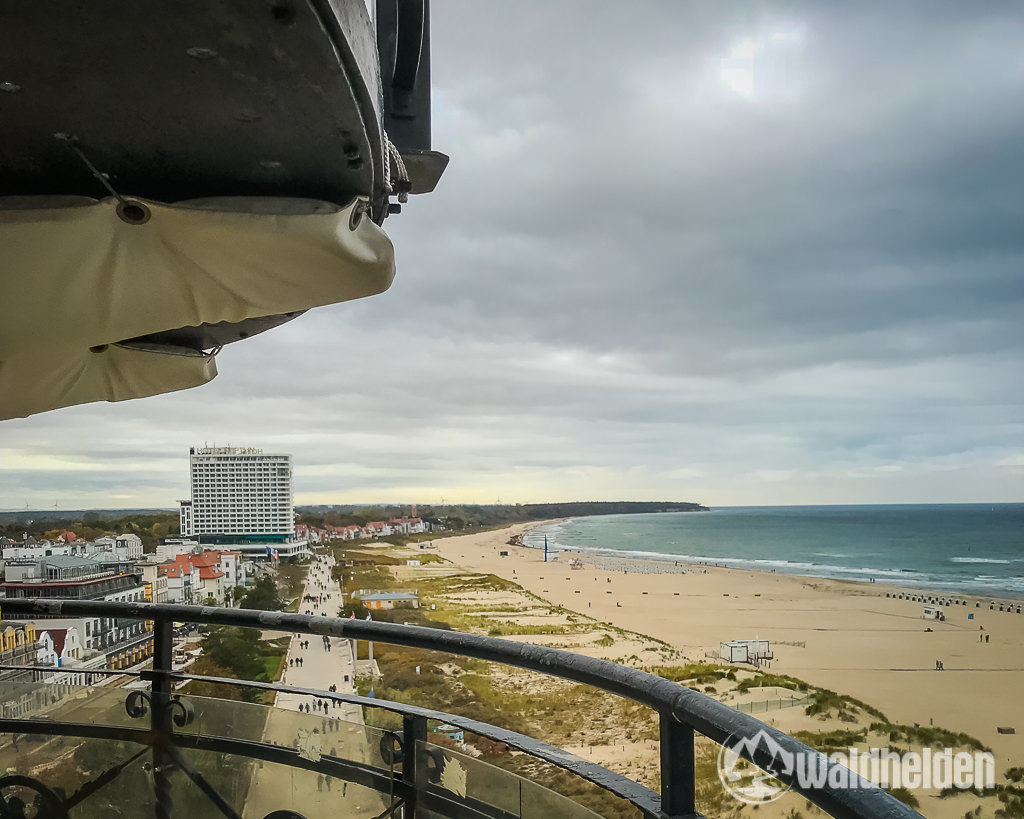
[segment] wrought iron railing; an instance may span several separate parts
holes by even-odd
[[[112,766],[68,796],[42,782],[17,774],[0,777],[0,803],[4,787],[14,785],[34,791],[46,815],[60,816],[117,778],[128,765],[149,752],[154,815],[164,819],[174,816],[171,773],[181,770],[225,817],[241,816],[187,757],[190,752],[216,752],[312,772],[388,795],[382,816],[512,817],[526,814],[440,785],[444,756],[427,742],[428,720],[435,720],[515,748],[597,785],[630,802],[646,817],[698,817],[695,804],[695,732],[733,748],[740,739],[739,754],[835,817],[918,817],[917,813],[885,791],[854,775],[817,777],[822,784],[808,787],[792,766],[779,767],[779,755],[804,758],[831,770],[835,763],[786,734],[701,693],[643,671],[557,649],[458,632],[389,623],[272,612],[161,604],[50,600],[6,600],[3,612],[35,618],[114,617],[148,620],[154,623],[153,669],[131,674],[150,684],[148,690],[133,690],[124,704],[129,719],[148,719],[148,728],[38,718],[0,719],[0,734],[85,737],[140,746],[139,752]],[[174,624],[183,622],[242,627],[370,641],[450,653],[528,669],[599,688],[657,710],[660,728],[660,793],[611,770],[529,736],[457,715],[380,699],[267,682],[245,681],[177,672],[172,667]],[[215,717],[213,703],[175,694],[174,684],[189,680],[248,687],[389,711],[402,717],[402,731],[382,732],[373,752],[358,759],[327,753],[313,753],[260,736],[241,738],[224,731],[191,729],[197,705]],[[570,815],[559,808],[534,815]],[[279,813],[279,817],[302,817],[293,811]],[[853,787],[835,787],[834,781],[852,783]]]

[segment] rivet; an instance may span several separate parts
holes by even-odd
[[[119,218],[126,223],[134,225],[142,225],[149,221],[151,217],[151,212],[144,204],[137,202],[127,200],[118,204],[116,211]]]
[[[187,55],[196,59],[207,60],[217,57],[217,52],[213,49],[201,47],[193,47],[186,51]]]
[[[361,222],[367,206],[365,201],[359,199],[353,206],[350,216],[350,220],[349,224],[350,230],[355,231]]]
[[[22,91],[22,86],[15,83],[4,81],[6,82],[0,82],[0,91],[11,93],[16,93]]]

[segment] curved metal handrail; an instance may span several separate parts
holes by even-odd
[[[511,665],[586,684],[651,707],[661,714],[662,744],[662,816],[689,815],[694,813],[692,800],[693,730],[723,745],[733,738],[767,737],[778,748],[792,755],[818,759],[831,770],[837,764],[790,736],[701,693],[647,672],[553,648],[452,631],[379,622],[289,613],[132,602],[8,599],[2,603],[6,612],[44,617],[114,616],[155,621],[160,624],[187,622],[246,627],[358,639],[451,653]],[[772,774],[834,817],[888,817],[906,819],[920,815],[876,785],[852,773],[847,776],[853,787],[839,789],[829,784],[830,776],[821,787],[803,787],[795,771]],[[752,748],[743,745],[741,755],[763,768],[771,768],[776,754],[766,743],[758,743]],[[168,680],[169,668],[157,676]],[[651,808],[639,805],[649,815]]]

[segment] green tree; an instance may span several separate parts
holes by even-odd
[[[216,627],[204,636],[201,644],[205,655],[215,664],[230,670],[236,678],[254,680],[262,675],[265,679],[265,665],[261,659],[261,643],[258,632],[252,629],[236,627]]]
[[[281,610],[284,605],[278,596],[276,585],[270,577],[261,577],[244,595],[241,600],[241,607],[246,609],[269,610]]]

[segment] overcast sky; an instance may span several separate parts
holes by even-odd
[[[1024,8],[1017,3],[783,4],[433,1],[434,144],[453,158],[436,194],[415,199],[385,226],[397,246],[398,276],[388,294],[312,311],[300,320],[221,352],[217,380],[197,390],[116,405],[93,404],[0,424],[0,507],[171,506],[187,492],[187,447],[203,442],[252,446],[294,454],[297,502],[529,502],[554,500],[669,499],[735,504],[1003,501],[1024,500],[1024,153]]]

